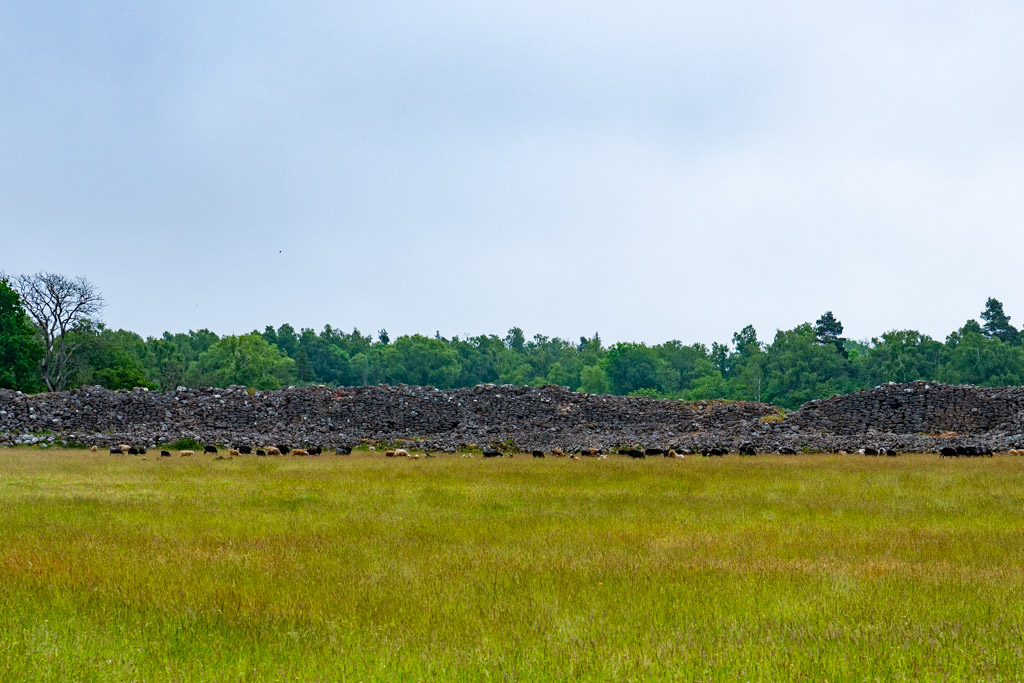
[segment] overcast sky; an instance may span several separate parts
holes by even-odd
[[[1024,3],[1008,2],[777,0],[773,2],[602,1],[422,2],[53,2],[6,0],[0,8],[0,268],[10,273],[49,270],[92,279],[106,296],[105,322],[147,335],[206,327],[224,335],[280,324],[425,334],[505,333],[510,327],[571,339],[599,331],[605,341],[723,341],[749,323],[763,340],[831,309],[855,339],[909,327],[942,339],[996,296],[1018,325],[1024,319]]]

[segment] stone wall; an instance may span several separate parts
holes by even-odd
[[[971,386],[954,386],[938,383],[914,382],[907,384],[890,384],[850,394],[807,403],[786,419],[786,423],[804,431],[851,435],[867,434],[871,431],[900,434],[939,434],[953,432],[964,434],[984,434],[991,433],[1016,434],[1024,431],[1024,387],[987,388]]]
[[[575,393],[559,387],[485,386],[447,391],[412,386],[378,386],[338,389],[315,387],[250,393],[243,387],[165,392],[113,392],[95,386],[57,394],[26,395],[0,390],[0,442],[30,442],[44,432],[55,433],[45,441],[68,439],[84,443],[169,443],[181,438],[221,444],[290,444],[351,445],[364,440],[420,440],[438,450],[454,450],[470,444],[511,444],[523,449],[563,447],[609,447],[620,444],[665,443],[687,435],[713,433],[742,435],[761,417],[776,410],[768,404],[717,401],[685,404],[675,401]]]
[[[1024,446],[1024,387],[992,389],[918,382],[904,385],[890,385],[809,403],[780,421],[775,407],[767,404],[719,401],[688,403],[633,397],[579,394],[557,387],[482,386],[446,391],[426,387],[380,386],[332,389],[314,387],[250,393],[243,387],[165,392],[127,391],[113,392],[95,386],[69,392],[30,396],[0,389],[0,444],[74,442],[103,445],[123,442],[149,445],[191,438],[200,442],[236,445],[315,444],[327,447],[358,444],[365,439],[418,444],[435,450],[452,451],[470,445],[509,445],[523,450],[636,445],[698,449],[704,446],[751,444],[763,452],[785,446],[808,451],[854,450],[864,446],[895,448],[902,451],[931,451],[944,445],[981,444],[997,449]]]

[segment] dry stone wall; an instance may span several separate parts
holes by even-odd
[[[243,387],[155,392],[141,390],[112,392],[96,386],[68,392],[28,396],[18,392],[0,391],[0,444],[54,444],[71,441],[85,444],[170,443],[182,438],[227,445],[314,444],[327,447],[356,445],[365,439],[412,444],[449,452],[472,444],[534,449],[590,447],[607,448],[629,445],[691,448],[718,445],[735,449],[747,443],[764,452],[786,447],[807,451],[851,451],[864,446],[892,448],[902,451],[932,451],[946,445],[977,444],[995,448],[1024,447],[1024,387],[993,389],[919,382],[885,386],[807,404],[782,420],[770,404],[718,401],[690,403],[642,398],[574,393],[559,387],[482,386],[446,391],[426,387],[384,386],[342,388],[310,387],[251,393]]]

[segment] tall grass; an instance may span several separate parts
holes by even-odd
[[[1011,679],[1021,677],[1024,640],[1024,461],[1005,457],[944,461],[932,457],[782,456],[672,460],[457,459],[406,461],[369,456],[305,458],[181,459],[12,450],[0,452],[0,680],[393,680],[884,679]]]

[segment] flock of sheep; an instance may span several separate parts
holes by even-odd
[[[255,449],[255,455],[262,456],[294,455],[299,456],[320,455],[324,452],[321,446],[308,446],[304,448],[294,448],[284,445]],[[147,455],[147,448],[143,446],[134,446],[126,444],[118,444],[109,448],[110,454],[123,455]],[[227,449],[228,457],[251,455],[254,451],[252,446],[242,446]],[[203,453],[216,455],[218,459],[225,459],[215,445],[205,445]],[[349,455],[353,450],[349,447],[339,447],[334,449],[337,455]],[[192,450],[179,450],[177,454],[181,457],[190,457],[196,453]],[[160,450],[160,457],[172,457],[171,452],[166,450]],[[98,452],[98,446],[94,445],[90,448],[90,452]]]
[[[325,452],[322,447],[313,445],[302,448],[293,448],[287,444],[254,449],[244,445],[227,449],[227,458],[222,455],[216,446],[205,445],[202,453],[215,455],[220,460],[242,455],[273,456],[289,455],[298,456],[316,456]],[[697,451],[681,448],[648,448],[634,447],[616,449],[615,453],[635,459],[660,456],[667,458],[684,458],[688,455],[700,454],[704,457],[719,457],[733,452],[729,447],[717,446],[707,446]],[[586,457],[604,459],[610,454],[598,448],[578,448],[567,451],[560,448],[554,448],[549,451],[539,450],[530,451],[533,458],[543,458],[547,456],[575,459]],[[979,446],[949,447],[940,449],[939,457],[993,457],[992,448]],[[869,456],[899,456],[897,449],[864,447],[853,451],[839,450],[838,454],[857,454]],[[119,444],[110,447],[109,453],[119,455],[147,455],[147,447]],[[384,451],[384,457],[418,459],[421,454],[402,448],[397,448]],[[482,458],[506,457],[506,453],[496,448],[488,447],[482,450]],[[737,451],[740,456],[753,456],[758,454],[751,444],[747,443],[740,446]],[[333,449],[336,455],[351,455],[352,447],[340,446]],[[779,446],[773,452],[779,454],[797,454],[796,449]],[[180,450],[176,453],[181,457],[194,456],[195,450]],[[1009,455],[1024,456],[1024,449],[1009,449]],[[171,457],[172,453],[167,450],[160,450],[160,457]],[[461,458],[473,458],[473,452],[463,452]],[[430,452],[424,449],[422,457],[435,458]],[[90,452],[98,452],[98,445],[90,448]],[[375,452],[377,447],[370,445],[368,451]],[[514,457],[515,453],[509,452],[507,457]]]

